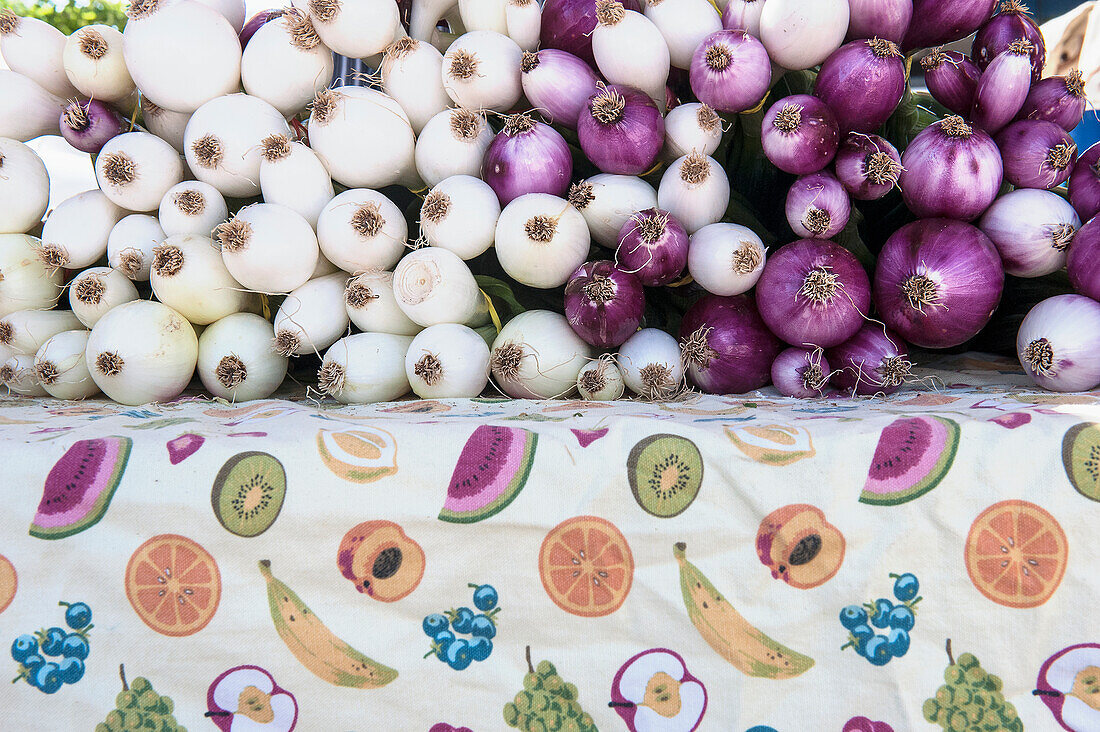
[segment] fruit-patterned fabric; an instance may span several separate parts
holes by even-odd
[[[770,390],[737,397],[690,396],[674,403],[470,400],[412,401],[351,408],[290,397],[236,405],[194,397],[135,409],[108,403],[0,398],[0,460],[4,500],[0,518],[0,626],[12,679],[0,693],[0,730],[388,730],[416,732],[547,730],[904,732],[913,729],[1100,732],[1100,392],[1066,395],[1035,391],[1012,363],[967,353],[922,368],[919,382],[888,398],[789,400]]]

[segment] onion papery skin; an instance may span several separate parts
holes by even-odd
[[[824,171],[800,177],[794,182],[789,190],[786,201],[786,214],[788,222],[795,234],[804,238],[828,239],[840,233],[848,223],[851,211],[851,205],[847,192],[838,180],[831,173]]]
[[[775,335],[793,346],[829,348],[845,341],[858,330],[870,308],[871,288],[866,272],[852,254],[833,242],[815,239],[802,239],[783,246],[769,257],[756,288],[756,300],[764,321]]]
[[[1095,300],[1100,301],[1100,218],[1093,218],[1077,230],[1075,237],[1069,248],[1066,266],[1070,282],[1076,291]]]
[[[901,158],[896,148],[886,140],[876,135],[869,135],[858,133],[850,133],[839,147],[835,161],[835,172],[838,179],[850,196],[858,200],[876,200],[886,195],[896,186],[901,170]]]
[[[841,131],[872,132],[886,122],[901,100],[906,88],[905,63],[895,43],[879,39],[853,41],[842,46],[825,60],[817,77],[814,93],[829,105],[836,115]]]
[[[1100,303],[1081,295],[1065,294],[1049,298],[1039,303],[1026,315],[1017,334],[1017,351],[1020,362],[1028,376],[1042,388],[1060,392],[1089,391],[1100,384]]]
[[[982,231],[971,225],[947,219],[923,219],[903,226],[889,238],[880,253],[874,277],[874,300],[881,319],[910,343],[927,348],[945,348],[961,344],[975,335],[986,325],[1000,301],[1004,280],[1004,273],[997,249]]]
[[[608,85],[605,89],[590,97],[584,110],[579,117],[577,126],[579,142],[585,156],[604,173],[638,175],[649,170],[656,160],[664,144],[664,120],[656,105],[648,95],[634,88],[618,85]],[[609,95],[618,95],[623,101],[622,113],[612,122],[602,122],[593,115],[593,104],[598,111]]]
[[[1081,123],[1085,112],[1087,100],[1081,73],[1075,70],[1064,76],[1055,76],[1033,82],[1019,114],[1019,119],[1038,119],[1053,122],[1067,131],[1071,131]]]
[[[903,50],[907,53],[913,50],[945,44],[964,38],[977,30],[991,17],[997,4],[997,0],[953,0],[949,3],[942,0],[913,0],[913,16],[902,43]]]
[[[850,11],[850,19],[846,38],[850,40],[880,38],[901,44],[913,17],[913,0],[848,0]]]
[[[1025,40],[1032,44],[1033,48],[1031,52],[1032,78],[1035,82],[1041,79],[1046,57],[1045,43],[1041,30],[1030,16],[1026,7],[1016,0],[1007,0],[1001,3],[999,12],[991,18],[977,31],[970,54],[972,59],[980,70],[985,70],[995,57],[1007,49],[1014,41]]]
[[[755,108],[763,100],[771,81],[771,63],[764,45],[757,39],[743,30],[722,30],[711,34],[697,48],[692,58],[689,72],[690,86],[699,101],[723,112],[742,112]],[[723,63],[725,68],[715,69],[713,63]]]
[[[80,151],[93,154],[98,153],[107,142],[114,137],[125,132],[129,125],[114,108],[103,102],[94,99],[85,101],[72,101],[61,115],[59,125],[61,134],[68,143]],[[81,128],[74,128],[74,124]]]
[[[899,181],[904,201],[911,212],[921,218],[943,217],[969,221],[981,214],[992,202],[1000,189],[1003,173],[1000,151],[990,136],[982,130],[970,127],[958,117],[949,117],[927,127],[912,140],[902,155],[902,171]]]
[[[542,6],[542,20],[540,34],[540,47],[560,49],[576,55],[591,65],[595,65],[592,49],[591,35],[596,25],[596,0],[547,0]],[[626,10],[642,12],[642,8],[636,0],[623,0],[622,4]]]
[[[495,136],[486,153],[482,168],[482,178],[494,189],[502,206],[527,193],[547,193],[560,197],[564,196],[570,184],[573,169],[572,158],[568,145],[561,134],[545,123],[534,121],[524,115],[518,115],[507,122],[504,130]]]
[[[257,12],[244,24],[238,36],[243,50],[247,45],[252,36],[264,25],[272,20],[276,19],[282,15],[282,10],[272,8]]]
[[[978,226],[991,240],[999,251],[1006,273],[1020,277],[1039,277],[1053,273],[1065,266],[1067,248],[1071,246],[1081,222],[1073,207],[1061,196],[1047,190],[1020,188],[999,197],[983,216]]]
[[[761,142],[765,156],[779,169],[795,175],[803,175],[821,170],[833,160],[839,145],[839,125],[836,115],[826,103],[811,95],[793,95],[779,100],[768,109],[763,118],[761,132]]]
[[[970,119],[977,126],[994,134],[1015,118],[1020,111],[1030,91],[1031,79],[1029,56],[1025,53],[1018,53],[1014,44],[1013,48],[998,54],[984,71],[978,81]]]
[[[1000,132],[995,139],[1002,156],[1004,179],[1018,188],[1040,188],[1049,189],[1059,186],[1068,179],[1077,161],[1077,149],[1072,137],[1055,123],[1039,120],[1020,120],[1009,125]]]
[[[1100,141],[1079,155],[1077,162],[1070,176],[1068,185],[1069,199],[1083,221],[1091,219],[1100,211]]]
[[[670,284],[680,278],[688,261],[689,237],[683,225],[672,214],[657,208],[650,208],[639,212],[625,223],[619,233],[615,258],[616,266],[625,271],[634,273],[643,285],[652,287]],[[648,241],[652,231],[660,233]]]
[[[831,370],[823,351],[791,347],[781,352],[774,360],[771,367],[771,379],[773,384],[782,395],[795,398],[813,398],[822,396],[823,390],[827,387]]]
[[[521,82],[524,94],[533,107],[550,123],[562,125],[576,130],[579,117],[583,113],[588,100],[597,90],[597,76],[590,66],[581,58],[569,52],[552,48],[545,48],[536,52],[525,54],[521,66]]]
[[[982,71],[965,55],[957,51],[944,51],[936,48],[932,53],[920,59],[925,72],[925,82],[931,95],[953,113],[966,116],[972,108],[978,81]]]
[[[591,345],[605,349],[617,347],[627,340],[639,327],[645,307],[645,298],[642,284],[635,275],[617,269],[612,261],[602,260],[583,264],[573,273],[565,287],[564,309],[566,317],[574,332]]]
[[[890,394],[898,390],[909,377],[908,346],[901,337],[878,323],[867,323],[850,339],[826,352],[826,356],[833,369],[832,381],[839,389],[860,395]]]
[[[770,380],[772,362],[784,346],[767,328],[752,297],[746,294],[733,296],[707,295],[696,302],[684,315],[681,323],[680,340],[686,366],[693,383],[705,392],[717,394],[740,394],[767,386]]]
[[[722,27],[729,30],[745,30],[755,37],[760,38],[760,17],[766,0],[728,0],[721,11]]]

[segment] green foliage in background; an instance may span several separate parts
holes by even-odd
[[[67,35],[84,26],[94,24],[110,25],[122,30],[127,20],[122,3],[109,0],[92,0],[76,3],[71,1],[63,3],[37,2],[26,3],[21,0],[0,0],[0,9],[8,9],[20,16],[38,18],[51,24]]]

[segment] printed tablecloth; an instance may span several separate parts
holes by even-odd
[[[472,730],[779,730],[1053,730],[1100,731],[1100,393],[1064,395],[1036,391],[1010,362],[968,353],[921,368],[922,382],[888,398],[790,401],[769,390],[736,397],[694,396],[676,403],[470,400],[409,401],[354,408],[290,398],[234,405],[194,397],[147,407],[0,398],[0,634],[14,682],[0,688],[0,730],[186,729],[427,731],[439,722]]]

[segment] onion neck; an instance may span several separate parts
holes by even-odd
[[[687,364],[693,365],[701,369],[706,369],[713,358],[717,358],[718,352],[709,345],[709,335],[714,327],[700,326],[681,342],[680,346],[682,359]]]
[[[582,288],[584,294],[591,301],[598,304],[605,304],[613,300],[616,294],[616,288],[614,282],[610,277],[599,275],[594,275]]]
[[[697,151],[692,151],[683,161],[680,167],[679,175],[681,180],[686,184],[690,186],[697,186],[702,184],[709,178],[711,173],[708,158]]]
[[[244,362],[238,357],[232,354],[223,357],[219,362],[215,370],[215,375],[218,381],[227,389],[234,389],[242,384],[247,379],[247,368]]]
[[[1065,76],[1065,85],[1067,93],[1076,98],[1081,99],[1085,97],[1084,83],[1083,76],[1079,69],[1074,68]]]
[[[831,215],[827,210],[811,205],[800,223],[812,234],[819,237],[825,234],[831,226]]]
[[[1045,338],[1039,338],[1030,342],[1025,348],[1023,353],[1024,359],[1037,373],[1045,376],[1052,374],[1054,363],[1054,356],[1053,349],[1049,341]]]
[[[791,133],[797,130],[801,126],[803,106],[792,103],[786,103],[783,107],[777,114],[773,122],[774,127],[785,133]]]
[[[1064,223],[1052,227],[1051,234],[1051,245],[1053,249],[1062,252],[1068,248],[1074,239],[1077,230],[1072,224]]]
[[[605,87],[595,97],[589,105],[590,113],[596,121],[604,125],[612,125],[621,121],[624,117],[625,105],[625,98],[616,91]]]
[[[839,277],[827,267],[819,265],[811,269],[804,279],[798,294],[817,304],[825,304],[831,301],[840,289]]]
[[[522,55],[520,68],[522,73],[529,73],[538,67],[540,63],[540,58],[537,52],[524,51]]]
[[[732,62],[732,55],[729,50],[722,43],[716,43],[708,48],[705,52],[704,56],[704,60],[707,66],[715,73],[721,73],[726,71],[730,66]]]
[[[969,139],[973,133],[972,127],[966,123],[962,117],[957,115],[952,115],[945,118],[940,124],[941,131],[950,138],[961,139]]]
[[[442,363],[435,354],[425,353],[414,365],[414,374],[425,382],[428,386],[432,386],[442,379],[443,371]]]
[[[644,243],[651,245],[661,240],[666,235],[669,213],[661,212],[656,214],[642,218],[637,224],[637,228],[639,236]]]
[[[923,313],[925,307],[936,305],[940,299],[939,289],[934,281],[925,274],[915,274],[906,279],[900,286],[902,291],[905,296],[910,307]]]

